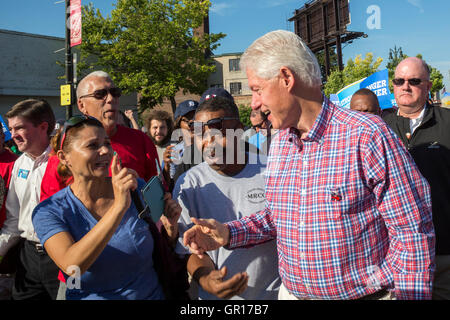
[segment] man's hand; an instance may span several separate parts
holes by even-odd
[[[248,274],[245,272],[238,273],[229,279],[225,281],[223,279],[227,273],[227,269],[225,266],[219,270],[214,270],[204,275],[199,277],[199,283],[204,290],[220,298],[225,299],[229,299],[236,295],[239,295],[243,293],[247,287],[248,283]]]
[[[172,199],[170,193],[166,193],[164,196],[165,206],[164,215],[162,215],[160,219],[164,226],[172,244],[177,241],[178,235],[178,220],[180,216],[182,211],[181,207],[176,200]]]
[[[189,247],[190,251],[194,254],[198,255],[199,258],[203,258],[204,253],[207,251],[214,250],[226,245],[229,243],[229,230],[227,226],[213,219],[201,219],[191,218],[191,220],[195,225],[184,233],[183,241],[185,246]]]

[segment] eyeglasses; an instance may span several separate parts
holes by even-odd
[[[396,78],[392,80],[392,81],[395,86],[402,86],[407,80],[409,84],[409,85],[413,86],[417,86],[421,84],[422,83],[422,79],[416,78],[406,79],[400,78]]]
[[[80,99],[82,98],[89,97],[93,97],[98,100],[103,100],[108,94],[109,93],[115,98],[117,98],[121,96],[121,89],[117,87],[113,87],[113,88],[106,89],[102,89],[96,90],[92,93],[79,97]]]
[[[230,120],[239,120],[239,118],[235,117],[223,117],[221,118],[217,118],[211,119],[206,122],[193,121],[189,123],[189,127],[191,132],[197,135],[203,135],[205,131],[205,126],[208,126],[209,129],[214,129],[222,131],[224,130],[223,125],[223,121]],[[195,128],[200,128],[203,130],[195,130]]]
[[[77,126],[87,121],[92,121],[96,122],[100,125],[98,126],[103,126],[101,122],[97,119],[93,117],[84,115],[78,115],[70,118],[65,122],[62,130],[60,136],[61,138],[59,146],[60,148],[58,149],[62,149],[66,136],[68,130],[73,127]]]

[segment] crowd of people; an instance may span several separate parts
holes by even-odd
[[[131,111],[120,111],[121,91],[106,72],[95,71],[84,77],[77,86],[77,103],[80,113],[55,128],[56,121],[51,107],[45,100],[29,99],[15,104],[5,116],[18,155],[4,145],[4,135],[0,135],[0,267],[1,279],[9,279],[8,285],[0,281],[2,291],[12,290],[7,298],[17,300],[82,299],[114,299],[151,300],[176,299],[329,300],[333,299],[388,300],[450,299],[450,215],[449,190],[450,110],[430,105],[428,98],[431,87],[429,66],[419,58],[406,58],[397,66],[393,83],[397,107],[381,110],[376,94],[367,88],[353,94],[349,110],[336,106],[323,93],[320,67],[315,56],[299,37],[292,32],[277,30],[260,37],[245,52],[240,60],[242,70],[246,71],[252,96],[249,128],[244,128],[233,96],[223,88],[211,88],[204,92],[199,101],[185,100],[178,105],[174,115],[161,110],[151,110],[145,122],[145,133],[140,129]],[[164,191],[164,212],[157,222],[152,220],[147,200],[140,191],[156,176]]]

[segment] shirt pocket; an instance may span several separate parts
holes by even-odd
[[[326,213],[326,215],[335,219],[339,219],[345,216],[354,215],[366,210],[370,204],[370,194],[363,190],[364,191],[359,190],[353,186],[335,185],[327,185],[329,186],[318,187],[317,204],[319,211]]]

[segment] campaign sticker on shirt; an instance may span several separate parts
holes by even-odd
[[[255,188],[250,190],[249,190],[246,195],[246,199],[250,202],[256,204],[261,203],[265,201],[265,196],[264,189],[260,188]]]
[[[27,179],[30,171],[31,170],[19,169],[18,173],[18,177],[20,178]]]

